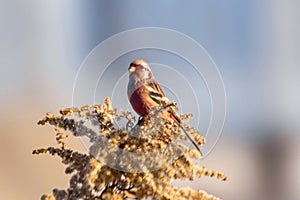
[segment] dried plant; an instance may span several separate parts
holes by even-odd
[[[55,127],[56,139],[59,147],[54,147],[42,148],[34,150],[32,154],[39,154],[46,153],[60,157],[63,163],[66,167],[65,173],[72,175],[70,181],[69,188],[64,190],[54,189],[51,194],[44,195],[40,198],[46,200],[58,199],[56,200],[79,199],[111,199],[115,200],[148,198],[157,199],[189,199],[214,200],[218,198],[208,194],[204,191],[195,191],[189,188],[180,188],[172,185],[171,181],[175,179],[188,180],[193,180],[197,177],[207,176],[216,177],[222,180],[228,179],[223,173],[211,170],[195,165],[191,158],[199,159],[201,153],[188,147],[185,136],[177,124],[163,119],[163,115],[164,109],[158,108],[153,108],[149,118],[145,119],[140,119],[134,127],[135,119],[129,112],[124,111],[119,114],[112,107],[108,97],[103,105],[84,106],[80,108],[69,108],[61,110],[58,116],[48,113],[43,119],[38,122],[39,125],[49,124]],[[89,143],[89,153],[85,154],[77,152],[67,147],[64,139],[68,136],[64,131],[68,131],[77,137],[84,137],[88,139]],[[199,145],[204,145],[205,139],[195,129],[184,123],[184,127]],[[181,119],[185,121],[192,117],[190,115],[181,115]],[[122,122],[125,124],[121,127]]]

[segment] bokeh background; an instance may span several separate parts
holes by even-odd
[[[215,148],[200,164],[210,168],[222,171],[230,177],[227,183],[208,178],[183,183],[197,189],[204,189],[208,192],[224,199],[242,199],[246,200],[259,199],[284,199],[289,200],[300,199],[300,149],[299,145],[300,115],[300,14],[298,10],[300,1],[292,0],[277,0],[271,1],[261,0],[241,1],[237,0],[221,1],[174,1],[170,0],[160,1],[84,1],[70,0],[62,1],[56,0],[40,1],[0,0],[0,95],[1,99],[0,108],[0,143],[0,199],[39,199],[42,194],[51,192],[52,188],[65,188],[68,184],[68,177],[64,175],[64,169],[59,159],[48,155],[36,156],[31,155],[32,149],[55,145],[53,128],[36,126],[36,122],[47,112],[57,113],[59,109],[72,106],[73,85],[77,71],[83,60],[96,45],[113,35],[132,28],[149,27],[161,27],[179,31],[191,37],[204,47],[217,65],[223,78],[227,96],[227,115],[222,135]],[[80,139],[70,141],[72,146],[84,152]],[[128,63],[113,70],[126,71]],[[170,58],[166,55],[162,55],[159,62],[163,63]]]

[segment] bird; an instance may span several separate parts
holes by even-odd
[[[176,103],[169,100],[161,88],[159,84],[155,79],[148,63],[144,60],[135,60],[130,63],[128,70],[129,74],[129,80],[127,90],[127,95],[130,103],[135,112],[142,117],[146,117],[149,115],[151,108],[155,106],[159,106],[165,108],[167,112],[167,119],[173,121],[179,125],[179,126],[184,132],[188,139],[192,142],[195,147],[200,153],[202,155],[201,151],[198,145],[194,141],[188,133],[186,132],[181,123],[182,123],[179,115],[177,112],[177,108]]]

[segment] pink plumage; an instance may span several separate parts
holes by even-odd
[[[162,90],[160,86],[156,81],[153,76],[152,72],[147,62],[143,60],[135,60],[130,64],[129,71],[129,80],[127,94],[130,102],[135,112],[141,116],[146,116],[149,114],[151,107],[156,106],[162,106],[167,104],[167,102],[170,102]],[[179,123],[180,121],[179,117],[178,117],[177,113],[169,113],[169,117],[175,121]]]
[[[151,70],[147,62],[143,60],[134,60],[130,65],[128,69],[129,73],[129,81],[127,91],[128,98],[135,112],[141,116],[145,117],[150,114],[150,109],[154,106],[161,106],[167,108],[165,113],[167,120],[171,120],[177,123],[182,129],[188,138],[193,144],[201,154],[202,154],[200,149],[189,135],[184,129],[181,125],[181,121],[179,116],[177,113],[177,108],[174,103],[169,100],[164,93],[159,85],[154,78]]]

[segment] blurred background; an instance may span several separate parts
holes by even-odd
[[[53,130],[49,126],[41,127],[35,123],[47,112],[58,113],[59,109],[72,106],[72,98],[73,86],[77,71],[85,58],[96,45],[113,35],[132,28],[157,27],[172,29],[183,33],[194,39],[206,49],[218,67],[225,85],[227,98],[227,115],[222,135],[212,152],[198,164],[224,172],[230,179],[226,182],[205,178],[192,182],[183,183],[197,189],[203,189],[210,193],[225,199],[242,199],[246,200],[261,199],[284,199],[289,200],[300,199],[299,189],[300,185],[300,122],[300,37],[299,14],[300,1],[292,0],[263,1],[259,0],[243,1],[234,0],[224,1],[186,1],[176,2],[171,0],[159,1],[85,1],[69,0],[35,1],[1,0],[0,5],[0,22],[1,26],[0,37],[0,95],[1,99],[0,132],[1,145],[0,190],[1,199],[39,199],[42,194],[50,193],[53,188],[65,188],[68,184],[68,177],[64,175],[64,168],[59,159],[48,155],[35,156],[31,155],[32,149],[56,145]],[[161,63],[168,63],[169,56],[162,54],[157,62],[149,50],[144,56],[152,62]],[[128,62],[123,66],[111,67],[115,72],[126,73]],[[72,146],[84,151],[80,140],[70,140]],[[85,102],[84,95],[80,102]]]

